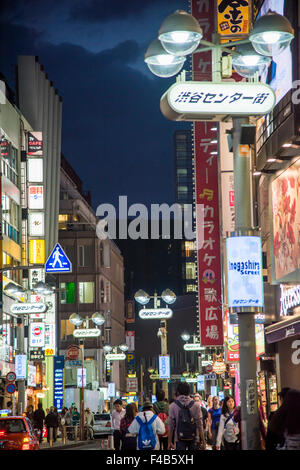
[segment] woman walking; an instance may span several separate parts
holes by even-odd
[[[122,442],[122,446],[121,450],[136,450],[137,444],[137,436],[129,433],[128,429],[130,425],[133,421],[137,413],[137,408],[135,403],[131,403],[126,406],[125,412],[125,416],[121,419],[120,426],[121,438]]]
[[[285,442],[282,449],[287,450],[300,450],[300,391],[298,390],[290,389],[287,393],[281,406],[274,414],[270,423],[270,431],[276,436],[283,436]]]
[[[219,450],[223,441],[224,450],[240,450],[240,430],[238,422],[238,416],[239,412],[236,407],[235,400],[231,397],[227,396],[224,400],[220,421],[216,443],[216,450]]]

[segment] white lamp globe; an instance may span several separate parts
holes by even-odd
[[[161,42],[156,38],[149,46],[146,52],[145,57],[145,61],[148,67],[153,74],[162,78],[166,78],[171,77],[179,73],[182,68],[185,61],[185,56],[175,56],[168,53],[166,51],[162,46]]]
[[[198,21],[193,16],[182,10],[177,10],[175,13],[167,17],[160,28],[158,37],[166,51],[177,56],[184,56],[193,53],[198,46],[203,35],[203,33]]]
[[[271,62],[271,58],[260,54],[255,50],[251,44],[245,44],[237,47],[236,52],[232,59],[232,64],[237,73],[242,76],[248,78],[254,77],[257,72],[260,77]]]
[[[276,56],[281,54],[290,44],[294,36],[294,31],[288,19],[283,16],[271,11],[269,11],[266,15],[262,16],[255,24],[249,36],[249,38],[255,50],[260,54],[270,56]]]

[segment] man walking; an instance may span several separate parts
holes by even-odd
[[[93,441],[94,437],[94,432],[93,427],[95,423],[94,422],[94,417],[93,413],[91,413],[89,408],[87,408],[85,412],[85,426],[87,427],[88,433],[88,434]]]
[[[39,442],[41,443],[43,439],[43,428],[45,417],[45,413],[42,407],[42,403],[38,403],[38,407],[34,412],[33,417],[34,427],[40,432],[39,437]]]
[[[176,446],[176,450],[193,450],[198,446],[201,440],[201,448],[205,451],[205,442],[203,429],[201,405],[199,401],[195,402],[190,396],[190,388],[188,383],[180,383],[176,389],[177,399],[169,406],[169,421],[168,444],[168,449],[172,451]],[[175,447],[172,441],[172,436],[175,429]]]
[[[112,427],[114,431],[113,433],[114,447],[115,450],[120,450],[121,443],[121,439],[120,424],[122,417],[123,419],[126,413],[124,408],[123,410],[122,402],[119,398],[113,403],[114,409],[112,412]]]

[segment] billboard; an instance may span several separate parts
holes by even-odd
[[[234,38],[236,37],[239,39],[241,35],[248,35],[251,21],[251,1],[249,0],[238,1],[232,0],[217,0],[217,11],[218,33],[222,36]]]
[[[64,400],[64,356],[54,356],[53,361],[54,370],[53,373],[53,380],[54,382],[53,387],[53,391],[54,405],[57,409],[59,413],[62,409]]]
[[[273,280],[284,280],[288,275],[287,281],[291,282],[295,282],[299,281],[299,275],[296,271],[300,269],[300,234],[299,230],[300,218],[300,200],[299,196],[300,180],[300,158],[271,182],[272,206],[272,222],[273,262]]]
[[[231,324],[229,320],[229,314],[227,311],[225,318],[226,318],[225,341],[226,362],[233,362],[231,363],[239,362],[239,333],[238,324]],[[255,327],[256,351],[256,359],[259,360],[259,356],[265,353],[265,344],[264,329],[264,325],[260,324],[256,324]]]
[[[159,378],[162,379],[170,379],[170,356],[166,355],[160,355],[159,358]]]
[[[240,236],[236,237],[227,238],[226,243],[227,273],[228,301],[228,306],[236,308],[243,307],[264,307],[264,302],[262,264],[262,257],[261,238],[256,236]]]

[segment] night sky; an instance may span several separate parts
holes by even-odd
[[[1,0],[0,49],[0,70],[6,77],[10,86],[15,90],[14,71],[18,55],[36,55],[63,100],[62,151],[82,180],[85,190],[91,190],[93,208],[104,202],[117,204],[118,195],[128,195],[128,203],[173,203],[175,198],[173,151],[173,133],[177,128],[190,128],[189,123],[181,124],[168,121],[160,114],[159,103],[161,95],[174,83],[175,79],[163,79],[153,76],[144,62],[144,54],[150,42],[157,37],[158,30],[165,17],[179,9],[188,10],[188,0],[61,0],[57,2],[50,0]]]

